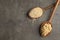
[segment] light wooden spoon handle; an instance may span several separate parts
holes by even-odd
[[[56,2],[52,4],[47,6],[48,7],[43,8],[44,12],[49,9],[54,7],[56,3]],[[60,1],[59,4],[60,6]]]
[[[54,8],[50,18],[49,21],[50,23],[52,19],[56,10],[60,0],[57,0],[57,2]]]
[[[43,8],[43,10],[44,12],[49,9],[54,7],[54,6],[56,3],[52,4],[47,6],[48,7]]]

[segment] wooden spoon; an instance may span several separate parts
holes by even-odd
[[[38,19],[36,18],[40,18],[45,11],[49,9],[54,7],[55,3],[54,3],[50,5],[48,5],[48,6],[44,8],[36,7],[30,10],[29,14],[28,15],[29,18],[33,19],[32,22],[33,23]]]
[[[36,19],[42,16],[43,13],[47,10],[51,8],[53,8],[53,7],[55,3],[53,4],[48,6],[44,8],[38,7],[34,7],[36,8],[31,9],[28,15],[30,18],[35,19]]]
[[[57,7],[59,3],[59,0],[57,0],[57,2],[54,8],[50,18],[49,20],[42,23],[40,29],[40,35],[44,37],[51,33],[52,29],[52,25],[51,22],[55,12]]]
[[[30,18],[35,19],[36,19],[42,16],[43,13],[47,10],[51,8],[53,8],[56,3],[53,3],[53,4],[46,6],[48,7],[43,8],[39,7],[34,7],[36,8],[31,9],[28,15]],[[60,3],[59,2],[59,4],[60,4]]]

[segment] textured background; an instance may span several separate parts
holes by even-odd
[[[42,17],[37,19],[33,24],[32,21],[33,23],[32,19],[29,19],[26,14],[27,14],[30,9],[35,7],[38,6],[43,8],[55,2],[57,0],[0,0],[0,40],[60,40],[60,7],[59,5],[55,13],[54,17],[52,21],[53,29],[52,33],[47,37],[44,38],[40,37],[39,32],[39,26],[42,22],[47,20],[49,18],[51,11],[51,9],[50,9],[45,12],[44,13]]]

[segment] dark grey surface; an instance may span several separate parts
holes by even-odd
[[[54,3],[56,1],[54,0],[0,0],[0,40],[60,40],[60,6],[58,6],[58,7],[55,14],[53,19],[52,22],[53,26],[53,30],[51,34],[47,37],[44,38],[40,37],[39,32],[39,26],[43,21],[47,20],[50,15],[50,12],[52,11],[49,10],[44,13],[42,17],[36,20],[35,23],[32,23],[32,19],[29,19],[26,15],[30,9],[36,7],[37,6],[41,7],[45,7],[49,5],[50,4]]]

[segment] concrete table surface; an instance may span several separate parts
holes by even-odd
[[[26,14],[27,14],[30,9],[38,6],[43,8],[55,2],[57,0],[0,0],[0,40],[60,40],[60,7],[59,5],[55,13],[54,17],[52,21],[53,28],[52,32],[49,36],[42,38],[39,33],[39,27],[42,22],[47,20],[49,17],[51,13],[51,9],[48,10],[44,12],[43,16],[39,18],[33,23],[31,22],[33,22],[32,19],[29,19]]]

